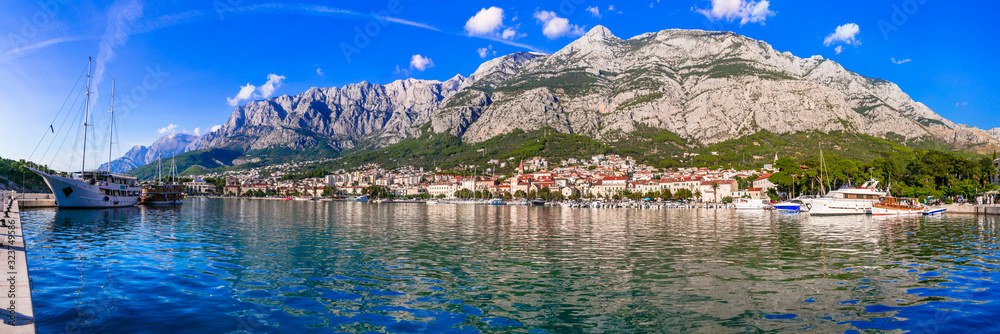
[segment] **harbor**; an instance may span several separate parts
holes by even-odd
[[[0,333],[11,334],[21,334],[36,333],[35,326],[35,316],[32,298],[32,282],[30,277],[25,239],[18,201],[11,198],[7,191],[0,191],[0,195],[2,206],[2,215],[0,215],[0,228],[3,232],[0,241],[0,247],[5,257],[3,293],[0,297],[0,305],[3,309],[2,314],[2,324],[0,324]]]
[[[293,201],[190,197],[180,206],[146,206],[91,210],[28,209],[21,211],[30,250],[39,332],[142,332],[150,327],[173,333],[197,328],[202,332],[485,332],[611,332],[627,327],[632,332],[674,332],[792,331],[807,326],[821,332],[880,329],[919,331],[929,319],[956,331],[973,330],[996,313],[992,301],[1000,288],[992,248],[982,244],[996,237],[997,217],[954,214],[909,217],[817,216],[766,211],[684,208],[649,210],[636,208],[402,203],[397,204],[348,201]]]

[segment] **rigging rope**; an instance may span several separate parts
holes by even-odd
[[[40,157],[39,161],[44,161],[50,150],[52,145],[57,141],[59,135],[65,127],[67,122],[74,113],[68,111],[64,116],[62,123],[60,125],[60,129],[57,131],[41,157]],[[80,102],[80,97],[85,94],[77,94],[77,98],[75,99],[73,103],[68,110],[72,110],[76,107],[78,102]],[[67,134],[63,134],[64,136]]]
[[[56,115],[50,123],[49,129],[54,135],[55,131],[53,125],[60,115],[64,109],[70,97],[74,95],[73,91],[74,93],[82,78],[87,69],[83,69],[81,73],[73,87],[61,106]],[[43,136],[36,145],[32,152],[27,160],[30,161],[36,151],[42,142],[44,142],[45,138],[48,134],[48,132],[43,132]],[[79,95],[76,96],[79,98]]]

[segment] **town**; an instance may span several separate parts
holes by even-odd
[[[769,164],[758,170],[710,169],[706,167],[663,170],[640,164],[630,157],[614,155],[596,155],[586,159],[567,159],[554,164],[540,157],[517,161],[512,158],[507,161],[490,160],[487,167],[470,175],[407,166],[387,170],[372,163],[352,170],[339,170],[322,176],[314,172],[294,175],[291,171],[314,162],[287,164],[196,176],[184,184],[190,194],[253,197],[329,197],[367,195],[380,198],[426,199],[430,198],[523,199],[541,198],[547,200],[578,199],[680,199],[711,203],[726,203],[735,198],[769,199],[776,196],[775,185],[768,178],[778,170]],[[513,169],[512,173],[500,175],[494,173],[499,169]]]

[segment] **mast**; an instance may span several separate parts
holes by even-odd
[[[171,156],[172,161],[171,162],[171,183],[176,183],[177,178],[176,171],[175,160],[175,156]]]
[[[162,153],[160,153],[157,160],[158,164],[157,169],[157,184],[162,184],[162,177],[161,173],[162,167]]]
[[[81,179],[85,170],[86,151],[87,137],[87,123],[89,118],[90,98],[91,71],[92,65],[92,57],[88,57],[88,69],[87,74],[88,82],[87,84],[86,95],[85,116],[83,125],[84,129],[83,154],[82,158]]]
[[[109,123],[109,150],[108,155],[109,153],[108,164],[108,173],[111,174],[112,172],[111,167],[112,157],[113,139],[114,111],[114,101],[115,83],[115,79],[112,79],[113,84],[112,88],[111,101],[111,107],[110,111],[111,115],[111,119]]]
[[[820,148],[821,165],[820,168],[820,178],[821,196],[825,196],[824,180],[823,173],[825,163],[824,161],[822,149]]]

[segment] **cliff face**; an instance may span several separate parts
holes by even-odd
[[[313,88],[300,95],[292,96],[286,95],[262,101],[251,102],[237,109],[222,128],[205,136],[201,141],[202,147],[237,147],[247,150],[261,149],[281,146],[299,149],[324,144],[336,149],[352,148],[359,140],[368,139],[384,144],[391,144],[415,134],[420,126],[430,122],[442,101],[456,93],[466,79],[460,75],[444,82],[408,79],[394,82],[387,85],[380,85],[364,82],[337,88]]]
[[[221,129],[205,136],[195,145],[201,148],[236,147],[245,150],[284,147],[299,149],[326,145],[338,151],[361,145],[385,146],[427,131],[450,133],[474,143],[517,129],[530,130],[548,126],[562,132],[586,135],[599,139],[633,131],[640,124],[668,130],[699,144],[711,144],[766,130],[777,134],[813,130],[827,131],[841,130],[888,138],[918,140],[933,138],[961,145],[1000,143],[996,138],[970,127],[953,123],[912,99],[891,82],[864,77],[822,57],[798,58],[787,52],[778,52],[766,43],[732,33],[691,30],[666,30],[622,40],[600,25],[552,55],[519,52],[487,61],[467,78],[460,75],[445,82],[409,79],[381,85],[364,82],[337,88],[313,88],[296,96],[287,95],[239,106]]]
[[[871,79],[846,70],[837,63],[817,57],[803,59],[774,50],[768,44],[731,33],[682,30],[667,30],[621,40],[602,27],[598,27],[553,55],[538,57],[522,65],[516,75],[494,86],[491,105],[463,135],[463,139],[475,142],[515,128],[532,129],[547,125],[560,130],[601,138],[611,133],[632,131],[637,123],[665,129],[704,144],[720,142],[763,130],[780,133],[808,130],[843,130],[883,137],[893,133],[912,139],[935,135],[931,129],[955,130],[966,129],[941,117],[922,104],[913,101],[894,84],[883,80]]]

